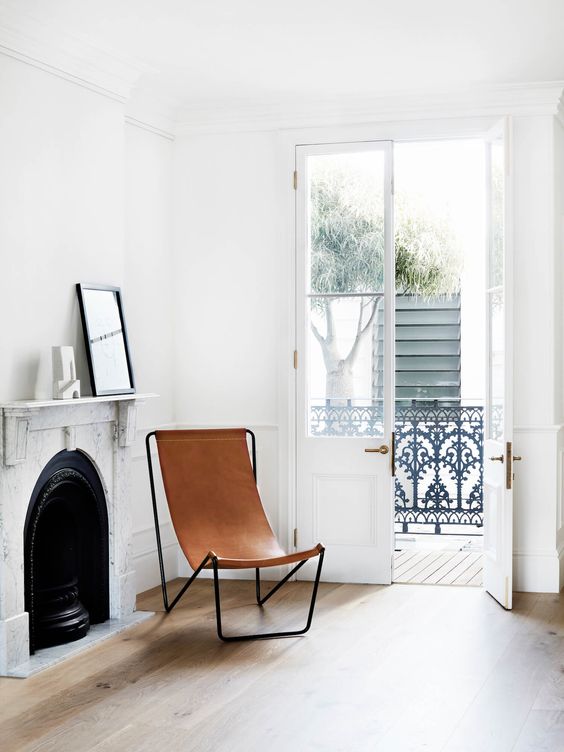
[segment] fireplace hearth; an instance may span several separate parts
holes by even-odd
[[[25,568],[25,604],[29,617],[30,654],[36,650],[80,639],[87,634],[91,624],[102,622],[109,618],[108,516],[104,491],[95,467],[82,452],[62,450],[48,463],[36,483],[29,506],[25,528],[24,562]]]

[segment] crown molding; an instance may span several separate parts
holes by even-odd
[[[131,125],[145,130],[171,141],[175,139],[174,102],[165,99],[158,91],[145,87],[135,89],[125,105],[125,122]]]
[[[167,130],[164,130],[155,125],[152,119],[139,119],[127,114],[124,117],[126,123],[133,126],[149,132],[170,141],[175,141],[175,134]]]
[[[68,33],[22,11],[15,3],[0,0],[0,53],[16,59],[112,99],[123,102],[129,97],[133,87],[142,75],[154,72],[152,68],[142,63],[130,60],[92,44],[86,39]]]
[[[489,87],[479,87],[458,91],[425,93],[417,92],[379,96],[346,98],[326,100],[293,100],[249,103],[207,107],[203,105],[177,108],[175,132],[180,135],[297,129],[323,126],[431,119],[518,115],[526,116],[541,115],[552,115],[562,118],[564,111],[562,100],[564,81]]]
[[[0,53],[123,103],[127,101],[126,122],[170,139],[185,134],[290,130],[314,127],[454,118],[514,115],[554,115],[564,127],[563,81],[467,88],[463,90],[436,92],[406,92],[389,95],[322,98],[293,98],[247,101],[234,100],[216,103],[174,100],[162,101],[159,90],[139,86],[141,80],[155,80],[158,70],[95,45],[87,38],[77,36],[23,11],[17,0],[0,0]]]

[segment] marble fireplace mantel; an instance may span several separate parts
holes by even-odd
[[[135,611],[135,593],[134,572],[131,565],[132,525],[130,489],[131,446],[135,440],[137,407],[156,394],[128,394],[101,397],[87,397],[71,400],[19,401],[0,404],[0,675],[8,675],[29,659],[29,630],[24,598],[24,526],[32,492],[42,470],[52,457],[62,450],[79,450],[85,453],[97,469],[106,495],[109,525],[110,619],[124,619]]]

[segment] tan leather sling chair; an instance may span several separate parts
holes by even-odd
[[[325,549],[320,543],[313,549],[288,554],[280,546],[267,519],[256,485],[256,446],[254,433],[247,429],[170,430],[150,432],[146,438],[146,445],[164,605],[166,612],[170,612],[203,568],[213,567],[217,628],[218,637],[225,641],[246,640],[296,636],[306,633],[311,625]],[[310,559],[319,556],[306,626],[296,631],[226,636],[222,632],[220,593],[218,570],[255,568],[256,572],[256,602],[260,607]],[[170,604],[166,584],[152,464],[150,438],[155,436],[166,496],[174,528],[181,547],[194,572]],[[298,562],[296,566],[262,598],[260,590],[260,568],[286,565]],[[249,457],[247,434],[251,437],[252,465]]]

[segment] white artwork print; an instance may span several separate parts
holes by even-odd
[[[123,389],[129,389],[131,385],[125,350],[125,342],[116,293],[108,290],[83,289],[84,306],[88,322],[89,336],[93,367],[97,390],[104,391]]]

